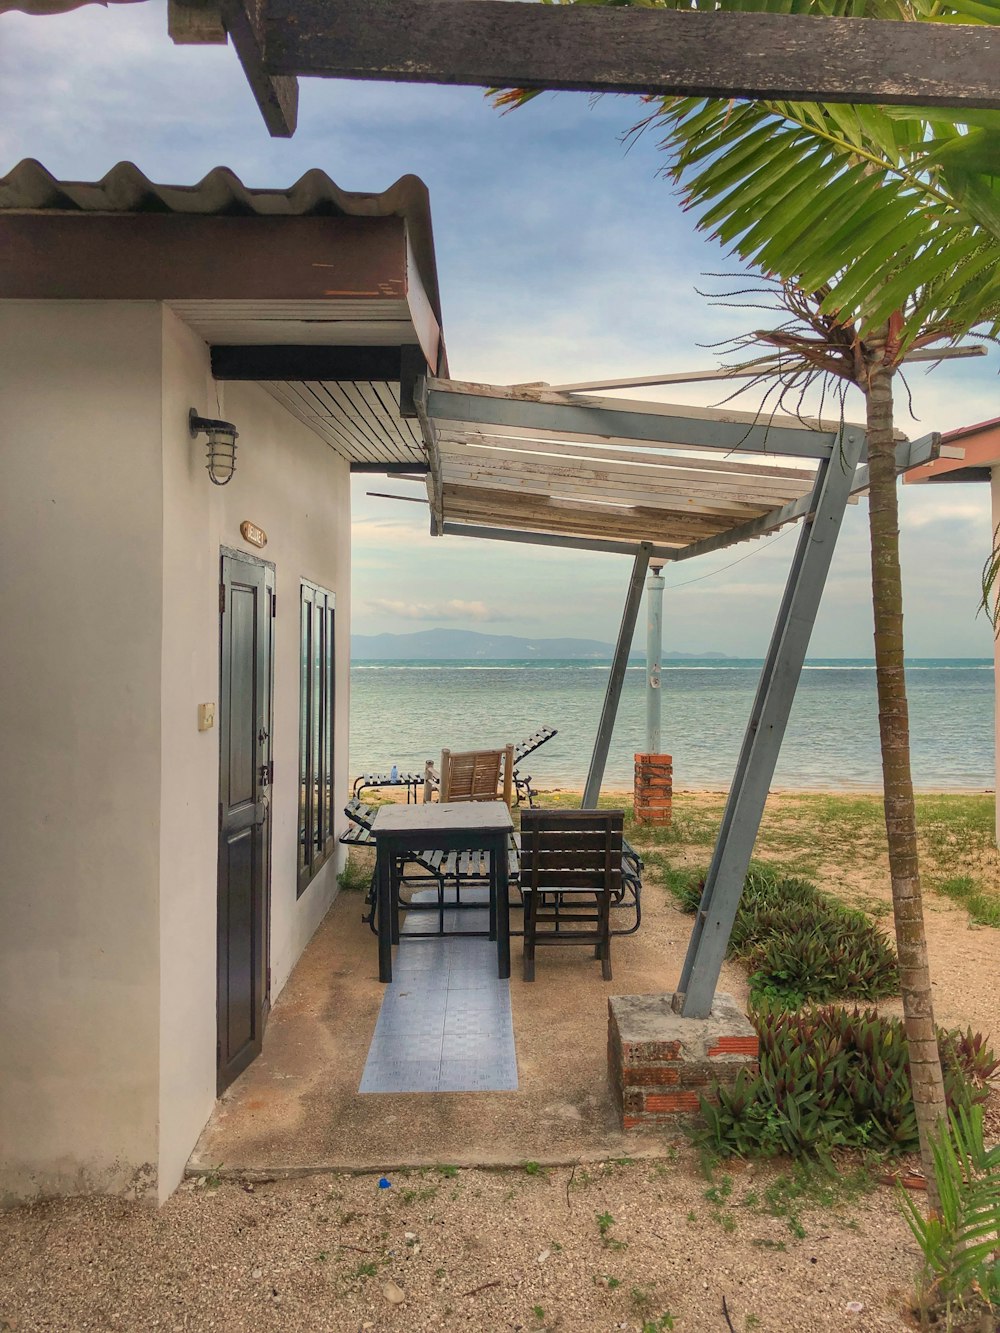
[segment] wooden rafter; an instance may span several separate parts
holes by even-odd
[[[563,481],[587,487],[590,492],[635,491],[653,496],[662,493],[685,498],[716,498],[735,504],[766,505],[796,498],[810,488],[812,478],[808,473],[800,484],[762,476],[749,478],[741,474],[729,476],[724,472],[700,473],[674,469],[666,459],[661,465],[641,468],[628,465],[617,466],[605,459],[590,461],[555,459],[512,463],[474,455],[442,452],[448,477],[468,476],[487,477],[514,486],[530,482],[547,482],[557,486]]]
[[[297,124],[299,89],[294,74],[274,72],[264,65],[264,23],[268,0],[220,0],[221,16],[235,48],[246,78],[271,137],[292,137]]]
[[[782,14],[673,11],[631,6],[544,5],[505,0],[263,0],[266,68],[275,74],[588,91],[1000,108],[1000,32],[987,26],[815,17]]]
[[[454,447],[487,456],[522,458],[540,455],[571,459],[582,467],[605,462],[638,464],[645,467],[662,464],[674,469],[694,470],[703,477],[720,472],[729,475],[766,480],[791,479],[808,489],[814,479],[814,471],[810,469],[767,465],[728,458],[720,460],[702,453],[695,458],[677,454],[659,455],[616,447],[612,449],[606,447],[608,442],[601,438],[588,445],[576,438],[572,444],[550,439],[529,439],[510,433],[486,435],[473,430],[463,432],[441,429],[438,433],[438,440],[443,452]]]

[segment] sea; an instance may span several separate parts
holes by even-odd
[[[351,672],[351,772],[422,770],[425,759],[439,760],[442,747],[460,750],[515,744],[544,725],[559,733],[521,765],[540,789],[580,789],[586,775],[609,671],[609,663],[575,660],[477,661],[354,663]],[[879,788],[881,777],[874,663],[868,659],[809,659],[801,676],[772,786],[789,789],[865,790]],[[913,659],[907,663],[913,779],[918,790],[992,790],[994,783],[994,672],[989,659]],[[726,658],[669,660],[662,671],[662,751],[673,756],[675,789],[725,789],[730,784],[760,675],[762,661]],[[605,790],[632,789],[634,754],[646,748],[645,667],[637,662],[627,672],[604,780]]]

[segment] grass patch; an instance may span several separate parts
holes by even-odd
[[[984,893],[975,879],[967,875],[948,878],[933,886],[934,891],[961,906],[965,907],[969,914],[970,924],[983,925],[1000,928],[1000,898]]]
[[[1000,900],[980,893],[971,896],[967,904],[972,924],[989,926],[1000,929]]]
[[[337,885],[343,892],[366,893],[371,882],[371,865],[363,865],[360,859],[351,852],[348,857],[343,870],[337,876]]]
[[[807,1208],[832,1209],[845,1202],[852,1202],[875,1188],[875,1179],[863,1167],[844,1174],[827,1171],[807,1161],[799,1161],[791,1172],[782,1173],[766,1186],[756,1208],[759,1213],[783,1220],[790,1234],[796,1239],[802,1239],[807,1235],[800,1214]]]

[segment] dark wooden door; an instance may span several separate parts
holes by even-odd
[[[218,912],[218,1091],[225,1089],[260,1052],[268,999],[268,927],[270,880],[270,787],[273,776],[271,759],[274,572],[270,567],[223,555],[220,590],[221,639]]]

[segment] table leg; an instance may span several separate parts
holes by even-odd
[[[394,855],[391,859],[390,864],[391,925],[391,942],[394,946],[400,943],[400,927],[399,923],[400,909],[400,886],[403,870],[403,858]]]
[[[388,848],[379,845],[376,855],[376,868],[378,903],[378,934],[379,980],[386,983],[392,981],[392,931],[391,854]]]
[[[488,848],[485,855],[489,858],[489,938],[490,942],[498,940],[497,922],[498,918],[498,881],[495,871],[496,852]]]
[[[491,856],[493,870],[492,877],[496,886],[496,916],[498,967],[498,977],[505,979],[510,977],[511,968],[510,955],[509,886],[506,843],[506,838],[504,834],[492,851]],[[491,892],[491,901],[495,895]]]

